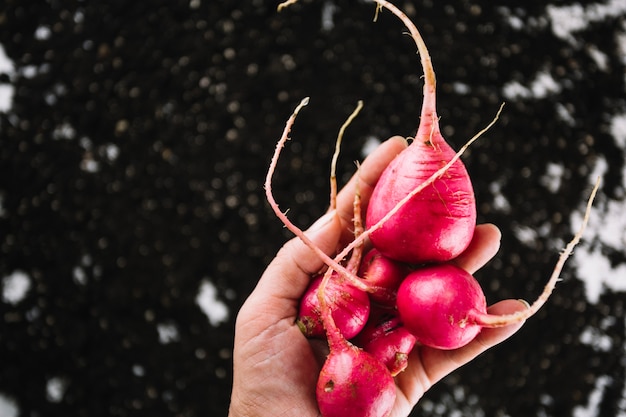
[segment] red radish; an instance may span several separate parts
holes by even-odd
[[[395,401],[395,383],[387,368],[378,360],[368,353],[353,345],[346,345],[339,348],[335,347],[330,353],[320,373],[316,389],[316,395],[319,409],[323,417],[385,417],[389,415]]]
[[[390,413],[395,401],[396,395],[395,383],[389,371],[380,361],[370,354],[347,341],[335,324],[324,294],[328,282],[333,270],[329,270],[325,275],[318,292],[320,300],[322,318],[327,334],[330,352],[320,372],[316,388],[316,398],[322,417],[387,417]]]
[[[453,349],[461,347],[473,340],[483,327],[501,327],[520,322],[532,316],[545,304],[555,287],[564,264],[581,238],[589,219],[592,204],[600,184],[599,178],[590,195],[580,228],[561,253],[550,278],[539,296],[528,309],[507,315],[493,315],[487,313],[485,297],[477,281],[466,271],[451,264],[442,264],[425,267],[414,271],[407,276],[398,289],[397,306],[400,317],[404,325],[417,339],[418,343],[440,349]]]
[[[415,345],[417,339],[402,324],[396,310],[379,308],[371,314],[370,319],[363,330],[359,334],[355,340],[356,344],[371,354],[385,364],[392,376],[395,376],[404,370],[408,365],[408,356]]]
[[[465,345],[479,333],[483,325],[480,319],[486,315],[487,306],[485,297],[479,284],[471,275],[464,270],[451,264],[440,264],[419,269],[410,273],[402,283],[398,291],[397,302],[398,311],[405,326],[417,339],[418,343],[431,347],[442,349],[453,349]]]
[[[378,229],[371,233],[370,238],[374,246],[390,258],[414,264],[447,261],[457,256],[470,244],[476,220],[476,207],[472,184],[466,169],[461,160],[457,159],[440,178],[414,196]],[[404,198],[454,158],[456,154],[441,135],[436,108],[436,80],[429,53],[418,31],[406,15],[384,0],[375,0],[401,18],[410,31],[418,48],[425,77],[424,94],[419,128],[413,141],[385,170],[377,183],[370,200],[366,217],[366,227],[370,227],[378,222]]]
[[[370,301],[367,294],[344,281],[334,272],[325,290],[325,296],[334,321],[344,337],[349,339],[357,335],[363,328],[368,319],[370,310]],[[320,312],[319,298],[317,293],[323,277],[319,276],[312,280],[306,292],[301,300],[297,323],[303,333],[308,337],[324,337],[325,333]]]
[[[362,278],[373,287],[376,287],[370,294],[372,301],[385,305],[394,306],[398,286],[407,274],[409,270],[407,266],[384,256],[375,248],[369,250],[363,258],[358,274]]]

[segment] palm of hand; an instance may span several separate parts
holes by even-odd
[[[244,392],[246,400],[235,401],[248,412],[236,412],[231,408],[231,417],[242,415],[267,416],[319,417],[319,412],[315,397],[316,382],[327,350],[326,341],[306,339],[294,323],[298,305],[293,303],[290,309],[293,313],[279,320],[269,327],[260,318],[259,310],[249,318],[244,309],[240,318],[248,321],[240,329],[243,337],[238,342],[236,356],[242,358],[239,368],[245,371],[245,375],[235,375],[238,392]],[[502,329],[487,329],[471,345],[452,351],[445,351],[424,347],[416,347],[411,354],[408,368],[396,377],[397,397],[390,417],[404,417],[408,415],[416,403],[431,386],[445,375],[471,359],[491,345],[505,339],[517,330],[519,326],[512,326]],[[516,300],[506,300],[492,307],[491,311],[495,313],[511,312],[525,307]]]

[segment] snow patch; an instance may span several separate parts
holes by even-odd
[[[582,245],[577,247],[573,255],[572,264],[575,265],[577,272],[577,277],[583,281],[585,285],[586,295],[587,300],[593,304],[598,303],[600,296],[607,290],[615,292],[626,292],[626,264],[612,265],[609,259],[597,248],[591,248],[587,245]]]
[[[15,89],[13,85],[4,83],[0,83],[0,113],[7,113],[12,107],[13,100]],[[7,74],[11,79],[15,74],[15,67],[14,63],[6,54],[4,47],[0,43],[0,74]]]
[[[591,346],[595,351],[609,352],[613,347],[613,345],[611,337],[604,333],[599,329],[591,326],[585,328],[578,338],[582,343]]]
[[[362,157],[366,157],[376,149],[381,143],[380,139],[376,137],[372,136],[368,136],[365,141],[361,150]]]
[[[199,292],[196,298],[196,302],[200,308],[207,317],[212,326],[217,326],[221,323],[225,322],[229,316],[228,306],[218,298],[218,293],[217,289],[213,283],[207,280],[203,280],[200,286]]]
[[[626,13],[626,2],[622,0],[610,0],[606,2],[589,3],[584,6],[578,3],[564,6],[546,5],[546,12],[551,25],[553,34],[559,38],[572,42],[574,41],[573,34],[588,28],[590,24],[604,21],[610,18],[618,17]]]
[[[594,61],[598,67],[602,71],[608,71],[609,67],[609,57],[595,45],[590,45],[587,49],[588,54]]]
[[[511,209],[511,205],[505,196],[502,192],[503,182],[501,181],[495,181],[489,184],[489,189],[492,194],[494,198],[493,203],[493,208],[498,211],[505,213],[509,213]]]
[[[581,243],[574,251],[572,257],[572,263],[576,269],[576,276],[584,282],[588,301],[594,304],[598,302],[601,295],[608,290],[614,292],[626,292],[626,264],[613,264],[606,253],[622,253],[626,243],[626,217],[624,213],[626,209],[626,199],[603,199],[599,195],[591,210],[589,222]],[[598,176],[603,177],[609,168],[605,158],[598,157],[593,171],[590,175],[590,182],[594,182]],[[572,213],[569,220],[574,233],[580,226],[584,212],[584,206],[582,203],[580,208]],[[626,178],[626,168],[622,178]],[[626,184],[622,184],[622,189],[626,188]]]
[[[626,151],[626,113],[620,114],[614,116],[611,120],[610,126],[609,130],[617,146]]]
[[[546,167],[546,172],[540,179],[541,184],[546,187],[549,191],[553,193],[557,193],[560,188],[565,170],[563,165],[549,162]]]
[[[40,41],[44,41],[50,39],[50,38],[52,34],[52,30],[47,26],[42,25],[42,26],[37,27],[34,33],[35,40],[36,39]]]
[[[337,5],[330,1],[325,1],[322,7],[321,16],[321,27],[322,31],[328,31],[332,30],[335,26],[334,17],[335,14],[338,9]]]
[[[157,328],[159,339],[160,344],[168,344],[173,342],[177,342],[180,340],[180,336],[177,325],[172,322],[166,322],[157,324]]]
[[[15,305],[23,300],[31,287],[31,279],[25,272],[17,270],[2,279],[2,300],[7,303]]]
[[[502,93],[507,100],[522,99],[543,99],[549,96],[560,93],[561,87],[553,77],[551,74],[545,71],[541,71],[536,75],[535,79],[531,81],[529,85],[525,86],[516,81],[512,81],[504,85]]]
[[[576,406],[573,410],[572,417],[600,417],[599,411],[602,398],[606,387],[611,384],[612,380],[609,376],[604,375],[598,377],[595,382],[595,386],[588,399],[588,402],[586,406]]]
[[[46,383],[46,397],[49,402],[56,403],[60,403],[67,389],[68,382],[64,379],[59,377],[53,377],[48,379]]]
[[[15,400],[7,395],[0,392],[0,416],[5,417],[18,417],[19,413],[19,409]]]

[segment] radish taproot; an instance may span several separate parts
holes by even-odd
[[[463,252],[471,241],[476,221],[476,205],[472,184],[468,173],[461,160],[457,159],[440,178],[433,181],[431,185],[414,196],[378,229],[371,233],[370,238],[374,246],[385,255],[393,259],[414,264],[449,261]],[[401,18],[410,31],[419,51],[425,82],[423,89],[423,101],[419,126],[415,137],[410,145],[391,162],[378,181],[370,199],[366,217],[366,227],[370,227],[378,222],[407,195],[418,186],[426,181],[437,171],[454,157],[456,153],[441,135],[436,107],[436,79],[429,52],[420,34],[405,14],[384,0],[376,1]]]
[[[394,404],[396,396],[396,389],[394,380],[390,372],[382,362],[367,352],[349,342],[335,325],[325,294],[329,280],[333,274],[332,269],[328,269],[322,280],[318,293],[321,310],[321,315],[327,337],[329,348],[329,353],[320,372],[316,387],[316,398],[322,417],[385,417],[389,415]]]

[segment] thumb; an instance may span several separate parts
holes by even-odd
[[[311,276],[321,270],[325,264],[320,257],[299,238],[295,237],[289,241],[280,249],[275,258],[269,265],[260,280],[254,292],[263,297],[275,297],[291,301],[300,299],[309,284]],[[330,211],[320,218],[304,233],[309,239],[325,253],[330,255],[336,251],[341,233],[341,222],[335,211]]]

